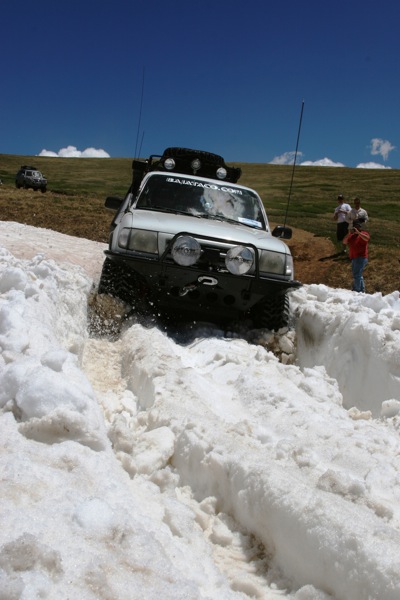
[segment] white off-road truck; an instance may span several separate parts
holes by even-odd
[[[254,190],[237,184],[242,170],[226,165],[222,157],[208,152],[179,148],[167,148],[162,155],[152,155],[148,160],[133,160],[133,180],[125,198],[107,197],[105,207],[117,211],[111,224],[109,241],[98,289],[99,294],[109,294],[122,300],[140,313],[149,313],[176,321],[195,320],[222,323],[251,319],[253,326],[276,330],[288,324],[289,312],[288,291],[301,285],[294,277],[293,261],[289,248],[280,238],[290,239],[292,232],[288,227],[278,226],[271,232],[263,204],[259,196]]]

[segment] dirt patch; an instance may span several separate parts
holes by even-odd
[[[315,236],[308,232],[298,229],[293,228],[293,238],[287,242],[292,253],[295,265],[295,278],[306,284],[313,283],[324,283],[329,275],[329,273],[332,268],[332,263],[333,259],[329,258],[335,254],[335,246],[329,239]]]
[[[316,236],[303,230],[293,228],[293,238],[287,242],[294,258],[295,270],[295,278],[306,284],[315,283],[324,284],[330,287],[348,289],[352,288],[351,262],[346,254],[337,256],[335,246],[330,239]],[[369,248],[369,261],[364,273],[367,294],[379,292],[384,295],[400,289],[400,267],[399,256],[386,250],[375,246],[372,238]]]

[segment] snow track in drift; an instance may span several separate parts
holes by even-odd
[[[159,486],[164,497],[165,513],[163,520],[170,526],[173,535],[187,537],[187,522],[182,522],[182,512],[195,514],[195,530],[186,541],[189,545],[201,535],[209,546],[216,565],[230,582],[232,590],[240,592],[251,597],[272,599],[286,596],[279,572],[270,571],[270,556],[260,540],[247,531],[228,514],[224,512],[222,499],[212,495],[203,498],[197,494],[196,487],[185,485],[174,462],[175,436],[164,423],[157,423],[154,405],[156,392],[145,368],[134,368],[135,361],[122,339],[92,338],[86,342],[82,358],[82,367],[92,384],[102,408],[108,428],[108,434],[117,457],[131,477],[145,477]],[[223,381],[218,384],[220,395],[212,408],[218,418],[228,417],[219,408],[224,386]],[[246,416],[239,406],[232,401],[230,405],[232,423]],[[161,361],[154,378],[165,376],[169,372],[168,360]],[[206,364],[200,369],[199,378],[209,371],[211,366]],[[183,363],[178,368],[196,370],[195,364],[189,367]],[[179,377],[177,383],[177,393],[190,392],[187,388],[179,389]],[[201,392],[207,391],[208,384],[205,380],[201,385]],[[161,335],[161,341],[168,343],[168,339],[158,332],[153,332],[156,336]],[[146,336],[146,330],[137,324],[136,329]],[[171,481],[175,486],[170,489]],[[182,428],[177,422],[176,427]],[[199,469],[194,465],[195,472]]]
[[[133,477],[145,477],[157,485],[165,496],[165,519],[175,534],[187,535],[167,506],[182,507],[182,501],[195,515],[195,522],[211,545],[215,563],[227,576],[233,589],[260,598],[274,598],[269,594],[292,595],[281,588],[290,580],[319,589],[334,589],[340,599],[348,596],[347,582],[337,577],[341,556],[349,560],[348,551],[353,539],[358,538],[357,566],[354,576],[360,589],[371,589],[369,551],[372,546],[383,559],[385,552],[397,553],[397,542],[386,538],[382,549],[371,528],[372,521],[379,530],[380,519],[394,516],[385,501],[369,493],[363,481],[357,478],[343,479],[339,471],[331,468],[332,457],[346,455],[346,443],[353,448],[353,460],[357,460],[353,436],[363,436],[357,431],[376,425],[363,422],[355,426],[348,418],[348,441],[335,437],[335,430],[343,427],[342,398],[335,381],[327,378],[323,368],[300,371],[298,367],[282,364],[271,352],[243,340],[202,337],[183,347],[156,328],[146,329],[137,323],[125,329],[118,341],[88,340],[84,355],[84,367],[97,392],[109,425],[109,436],[123,468]],[[384,589],[392,575],[381,566],[379,589]],[[332,423],[331,435],[322,424],[326,419]],[[359,448],[360,461],[367,448]],[[337,565],[326,573],[326,564]],[[116,386],[107,386],[108,377]],[[315,527],[315,513],[320,516]],[[321,539],[331,541],[321,546]]]

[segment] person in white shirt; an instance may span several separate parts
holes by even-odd
[[[340,194],[337,199],[338,203],[337,207],[335,209],[333,217],[337,224],[336,235],[337,239],[338,251],[343,253],[346,252],[346,246],[343,242],[344,237],[348,234],[349,222],[347,218],[348,213],[352,210],[350,205],[345,202],[344,196]]]
[[[355,197],[353,201],[354,206],[349,212],[346,217],[349,224],[349,228],[352,228],[353,221],[357,220],[362,219],[365,224],[368,220],[368,214],[366,210],[361,207],[361,202],[359,198]]]

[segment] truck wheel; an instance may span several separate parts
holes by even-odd
[[[123,274],[121,266],[110,259],[106,258],[103,264],[102,272],[100,278],[98,289],[98,294],[107,294],[121,299],[125,301],[125,298],[120,297],[122,292],[123,296],[123,290],[121,291]]]
[[[286,292],[282,292],[265,298],[254,307],[252,312],[253,322],[254,326],[258,328],[266,328],[270,330],[277,330],[284,327],[287,327],[289,320],[289,299]]]
[[[119,299],[135,308],[139,309],[143,301],[142,295],[134,274],[125,269],[120,265],[107,257],[104,262],[98,288],[98,294],[107,294]]]

